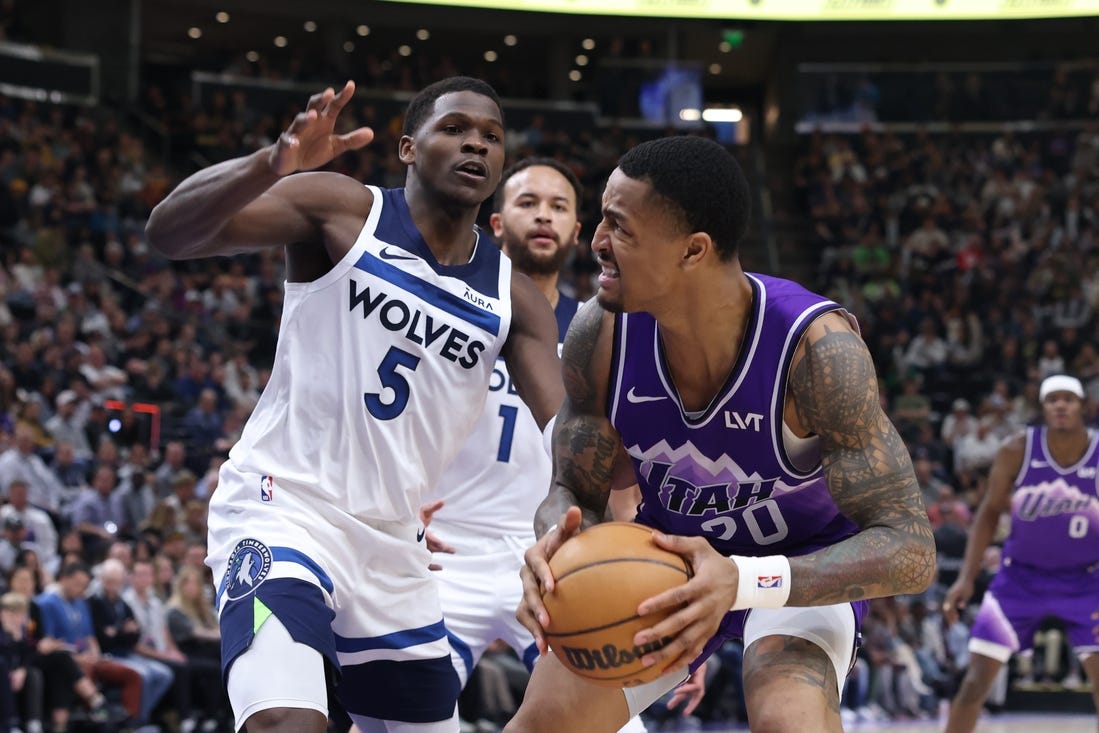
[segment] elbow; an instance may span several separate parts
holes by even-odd
[[[892,576],[898,580],[896,594],[918,594],[924,592],[933,583],[936,573],[936,563],[937,559],[934,541],[930,533],[925,537],[914,537],[901,552],[896,552]]]
[[[165,216],[163,209],[164,201],[153,208],[145,227],[145,237],[147,245],[155,252],[170,259],[177,257],[177,248],[173,246],[172,239],[164,220]]]

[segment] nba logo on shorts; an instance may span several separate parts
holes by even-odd
[[[269,548],[260,541],[251,538],[240,541],[230,556],[224,581],[226,600],[236,600],[251,593],[265,580],[271,568],[272,562],[272,554]]]
[[[757,577],[757,588],[764,589],[776,589],[782,587],[782,575],[764,576],[762,575]]]
[[[260,497],[263,502],[269,502],[273,500],[273,477],[266,475],[261,477],[260,484]]]

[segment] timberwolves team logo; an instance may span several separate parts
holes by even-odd
[[[230,557],[226,573],[225,600],[236,600],[249,594],[265,580],[271,568],[272,556],[270,549],[258,540],[252,539],[244,539],[236,546]]]

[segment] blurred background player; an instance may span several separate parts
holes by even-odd
[[[1099,433],[1085,424],[1083,410],[1085,393],[1081,381],[1069,375],[1055,375],[1044,378],[1039,389],[1044,425],[1028,427],[1000,447],[992,467],[987,490],[972,524],[960,576],[948,591],[943,604],[944,615],[952,622],[972,596],[984,552],[992,541],[1002,515],[1011,516],[1011,530],[1003,545],[1000,567],[984,595],[969,639],[969,667],[950,707],[946,733],[971,733],[998,673],[1014,653],[1031,654],[1036,634],[1048,617],[1058,618],[1091,683],[1093,699],[1099,708],[1099,627],[1095,621],[1099,599],[1099,449]]]

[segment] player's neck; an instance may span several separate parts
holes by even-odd
[[[660,335],[665,347],[665,354],[672,377],[687,409],[703,409],[726,381],[740,354],[752,306],[752,289],[741,273],[739,278],[721,278],[713,287],[694,287],[680,296],[684,306],[665,318],[658,317]]]
[[[1090,442],[1090,435],[1085,425],[1081,427],[1057,430],[1046,428],[1046,448],[1057,463],[1063,466],[1072,465],[1082,457]]]
[[[450,266],[467,264],[473,256],[477,240],[475,228],[478,208],[463,206],[455,202],[445,202],[431,196],[420,186],[413,191],[406,190],[406,200],[412,220],[439,264]]]

